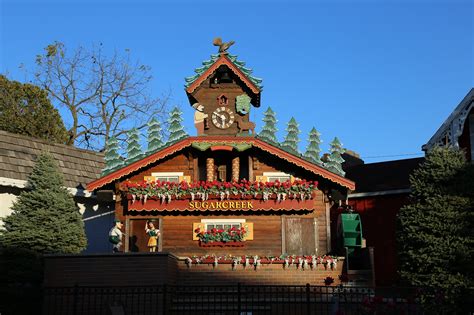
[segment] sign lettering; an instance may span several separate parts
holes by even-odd
[[[197,210],[219,209],[224,210],[228,210],[249,209],[253,209],[253,205],[252,201],[191,201],[188,205],[189,209],[192,210],[196,209]]]

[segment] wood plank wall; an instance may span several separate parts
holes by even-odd
[[[282,221],[288,216],[316,218],[317,226],[318,254],[326,254],[328,247],[328,236],[325,196],[322,191],[317,191],[314,201],[314,211],[303,214],[291,214],[286,213],[267,215],[263,212],[258,215],[220,216],[214,216],[202,215],[194,216],[179,214],[164,213],[160,215],[136,214],[132,216],[126,213],[126,203],[117,196],[116,205],[117,217],[129,223],[126,227],[126,232],[129,236],[126,241],[125,248],[132,250],[147,251],[146,243],[147,237],[144,232],[145,221],[137,221],[137,219],[160,219],[162,233],[161,250],[171,252],[177,255],[184,255],[227,254],[231,253],[237,255],[245,254],[272,255],[281,255],[283,250],[282,245],[282,229],[284,225]],[[241,249],[235,248],[231,249],[202,248],[198,246],[197,241],[192,241],[192,224],[204,218],[244,218],[249,222],[254,222],[254,240],[246,242],[245,247]],[[191,176],[191,180],[195,180],[195,176],[199,173],[196,169],[198,164],[195,157],[201,155],[192,148],[188,148],[157,163],[144,170],[131,175],[128,179],[132,181],[141,181],[145,176],[149,176],[154,172],[182,172],[187,176]],[[261,176],[265,172],[283,172],[290,173],[295,176],[309,180],[318,180],[315,175],[301,170],[287,162],[278,160],[269,154],[260,150],[252,149],[249,152],[251,162],[249,166],[252,176],[251,180],[255,180],[256,176]]]

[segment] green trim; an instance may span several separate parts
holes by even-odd
[[[264,88],[262,84],[263,80],[252,75],[253,71],[252,69],[245,67],[246,63],[237,59],[239,56],[228,54],[227,57],[239,70],[243,72],[250,81],[258,87],[260,91]],[[208,69],[220,58],[218,54],[211,55],[209,60],[202,61],[202,67],[197,68],[193,71],[197,74],[185,78],[185,83],[186,81],[185,88],[189,87],[194,82]]]
[[[191,146],[201,151],[205,151],[211,147],[214,146],[224,145],[233,147],[235,149],[240,152],[242,152],[252,147],[252,144],[241,143],[225,142],[193,142]]]
[[[196,149],[200,150],[201,151],[205,151],[211,147],[212,145],[211,143],[205,142],[193,142],[191,146]]]
[[[239,143],[241,144],[236,144],[232,145],[237,151],[242,152],[251,148],[252,148],[252,145],[251,144]]]

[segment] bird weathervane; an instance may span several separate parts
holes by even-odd
[[[227,50],[235,43],[234,41],[230,41],[226,43],[223,42],[221,38],[222,37],[216,37],[213,42],[214,47],[215,46],[219,46],[219,54],[228,54]]]

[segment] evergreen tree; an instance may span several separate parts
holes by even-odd
[[[298,149],[298,144],[300,141],[299,136],[300,132],[298,126],[298,125],[294,117],[292,117],[288,123],[287,126],[286,131],[287,129],[287,134],[283,143],[282,144],[282,148],[294,154],[299,154]]]
[[[313,127],[310,132],[309,135],[308,144],[305,154],[304,152],[304,157],[310,161],[317,164],[322,164],[320,157],[320,151],[321,153],[320,144],[322,142],[320,139],[320,133]]]
[[[147,152],[150,153],[157,151],[158,149],[162,147],[163,143],[161,137],[161,128],[160,124],[157,119],[153,117],[149,123],[148,124],[148,145]]]
[[[30,84],[25,84],[15,81],[8,80],[4,75],[0,75],[0,129],[10,132],[38,138],[57,143],[67,143],[69,136],[58,110],[54,108],[48,98],[47,92],[37,86]]]
[[[272,109],[269,106],[268,109],[264,112],[264,116],[263,120],[265,124],[264,125],[259,135],[259,137],[263,139],[264,140],[271,142],[276,143],[278,142],[276,136],[277,129],[276,125],[277,121],[276,116]]]
[[[143,154],[142,149],[139,142],[139,134],[137,129],[133,128],[126,134],[128,134],[127,143],[127,156],[126,163],[130,163],[139,160],[142,156]]]
[[[468,300],[462,301],[463,289],[472,287],[474,283],[472,262],[474,243],[473,233],[474,193],[474,167],[466,163],[463,153],[456,150],[443,148],[436,148],[426,154],[426,161],[410,176],[411,192],[411,203],[400,210],[398,217],[397,242],[399,247],[399,270],[402,281],[415,286],[427,286],[444,289],[447,296],[442,304],[448,304],[450,311],[444,310],[438,305],[436,311],[454,314],[453,307],[465,304]]]
[[[181,117],[182,113],[177,106],[170,113],[169,120],[168,118],[170,136],[169,134],[169,142],[174,142],[180,140],[188,135],[185,131],[182,124],[183,118]]]
[[[53,157],[48,153],[43,153],[38,157],[32,172],[28,179],[27,185],[28,189],[22,192],[12,207],[12,214],[5,218],[0,238],[3,247],[29,250],[39,253],[79,253],[85,249],[87,243],[82,218],[72,196],[64,186],[63,177]]]
[[[342,162],[343,164],[344,160],[342,157],[342,155],[345,151],[342,146],[342,144],[336,136],[333,141],[330,144],[330,152],[331,153],[326,156],[325,167],[329,170],[343,176],[345,175],[345,173],[342,168]]]

